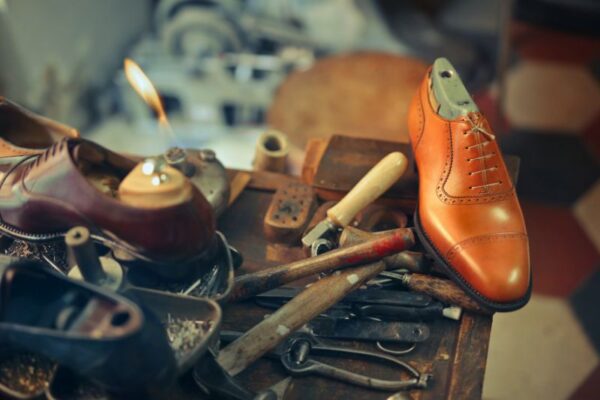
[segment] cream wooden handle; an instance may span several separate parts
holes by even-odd
[[[408,162],[406,157],[401,152],[394,152],[389,154],[376,164],[352,189],[344,198],[333,207],[328,210],[327,215],[328,219],[333,223],[338,226],[344,227],[350,223],[357,213],[380,196],[392,186],[404,173],[407,168]]]

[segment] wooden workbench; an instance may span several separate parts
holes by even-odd
[[[491,317],[464,313],[460,321],[440,319],[430,323],[431,335],[427,342],[419,345],[411,354],[401,357],[420,371],[432,374],[433,378],[429,389],[408,392],[412,399],[480,399],[481,395],[492,321]],[[264,217],[274,192],[279,184],[295,178],[269,173],[254,173],[249,184],[237,199],[219,220],[218,227],[227,237],[230,243],[244,255],[244,262],[239,273],[248,272],[291,261],[304,257],[301,249],[267,242],[262,231]],[[286,394],[285,400],[306,399],[385,399],[393,393],[370,390],[322,378],[309,376],[294,378]],[[255,391],[262,390],[286,377],[284,369],[276,360],[261,359],[239,375],[240,382]],[[263,319],[264,315],[274,311],[259,307],[251,301],[224,306],[223,328],[245,331]],[[387,379],[398,379],[398,372],[383,365],[357,360],[329,358],[327,362],[362,373]],[[371,344],[344,341],[335,343],[353,347],[375,349]]]

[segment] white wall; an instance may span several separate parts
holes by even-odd
[[[107,83],[114,75],[115,70],[120,66],[128,48],[142,32],[150,26],[152,5],[150,0],[0,0],[0,94],[12,99],[45,114],[77,126],[85,125],[87,118],[81,100],[83,93]]]

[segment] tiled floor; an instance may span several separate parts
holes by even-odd
[[[529,233],[534,284],[534,294],[530,303],[520,311],[495,315],[483,393],[485,399],[600,399],[600,369],[598,357],[600,346],[600,196],[600,78],[594,71],[600,59],[600,41],[523,25],[512,24],[512,44],[516,60],[507,73],[507,84],[502,117],[495,114],[494,96],[481,93],[476,97],[483,100],[481,109],[492,114],[490,119],[499,131],[508,126],[507,131],[499,136],[504,153],[518,154],[522,159],[518,189]]]
[[[534,295],[527,306],[516,312],[496,315],[494,319],[489,357],[484,386],[484,399],[511,399],[515,400],[546,399],[563,399],[568,397],[585,379],[598,363],[598,356],[582,328],[573,314],[567,301],[562,298]]]

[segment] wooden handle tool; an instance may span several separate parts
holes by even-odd
[[[316,240],[322,237],[330,231],[334,230],[340,227],[344,227],[349,224],[358,212],[371,203],[386,191],[403,175],[406,170],[408,162],[406,157],[401,152],[394,152],[389,154],[376,164],[353,188],[343,199],[334,206],[328,210],[326,219],[322,221],[318,224],[306,235],[302,239],[303,244],[308,247]]]
[[[392,279],[400,280],[405,287],[415,292],[424,293],[446,304],[458,306],[466,310],[481,314],[488,315],[493,314],[493,312],[480,304],[470,297],[455,283],[447,279],[438,278],[433,276],[415,273],[400,273],[389,271],[383,271],[380,275],[384,277],[388,277]]]
[[[383,259],[388,270],[402,269],[406,269],[412,272],[426,273],[430,271],[431,262],[423,253],[411,251],[402,251],[388,256]],[[351,226],[345,227],[340,236],[339,243],[341,247],[346,247],[358,244],[372,239],[378,236],[387,234],[391,231],[367,232]]]
[[[238,301],[302,278],[319,273],[331,271],[338,268],[367,263],[376,261],[388,256],[402,251],[414,245],[415,238],[411,229],[399,228],[389,231],[387,235],[382,235],[350,247],[336,249],[317,256],[248,274],[236,278],[234,287],[228,298],[230,302]]]
[[[262,356],[274,348],[296,330],[338,302],[349,293],[384,270],[386,265],[381,261],[366,265],[345,269],[339,274],[330,275],[314,283],[300,293],[270,316],[255,326],[238,339],[221,350],[218,357],[219,364],[231,375],[236,375]]]

